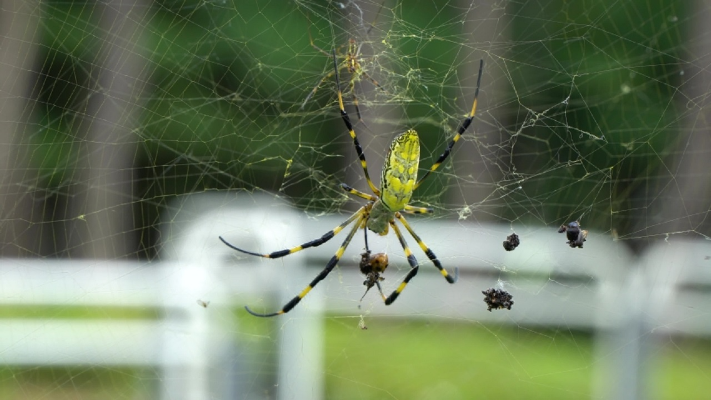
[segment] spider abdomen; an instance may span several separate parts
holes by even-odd
[[[395,138],[391,145],[384,164],[381,180],[381,199],[384,204],[390,211],[395,212],[403,210],[410,200],[417,180],[420,152],[419,137],[415,130],[410,129]]]

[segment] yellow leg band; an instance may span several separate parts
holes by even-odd
[[[402,292],[406,286],[407,284],[406,282],[402,282],[396,291],[398,293]]]
[[[299,298],[303,298],[311,291],[312,287],[311,286],[308,286],[299,294]]]

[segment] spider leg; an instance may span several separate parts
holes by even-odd
[[[454,137],[437,160],[427,172],[419,180],[415,185],[413,190],[418,188],[427,177],[433,172],[446,160],[454,146],[471,123],[476,113],[477,102],[483,69],[483,60],[481,60],[478,74],[477,85],[471,111],[468,117],[463,121]]]
[[[334,75],[334,72],[332,71],[319,80],[319,81],[312,90],[306,98],[302,104],[300,108],[301,109],[303,110],[305,108],[306,104],[316,93],[322,83]]]
[[[355,92],[355,82],[356,78],[352,77],[349,84],[349,89],[351,93],[353,99],[353,103],[355,108],[358,119],[361,122],[363,122],[360,110],[359,105],[358,99]]]
[[[390,225],[393,229],[404,251],[411,269],[396,290],[392,292],[392,294],[385,299],[385,304],[388,305],[392,304],[398,297],[405,288],[409,282],[417,273],[419,269],[418,263],[412,252],[406,242],[398,226],[396,225],[394,220],[390,220]]]
[[[386,298],[382,290],[382,288],[379,282],[377,281],[376,280],[375,284],[377,287],[384,302],[385,300],[386,302]],[[367,287],[366,291],[362,297],[361,298],[359,302],[363,302],[362,301],[367,294],[371,287]],[[358,309],[359,308],[361,307],[359,303]]]
[[[409,214],[425,214],[432,213],[435,211],[431,208],[423,207],[416,207],[408,205],[406,205],[404,210],[402,211]]]
[[[358,120],[363,124],[363,120],[362,118],[358,100],[355,89],[355,84],[357,77],[353,76],[349,84],[354,106],[357,114]],[[379,89],[384,92],[387,93],[383,87],[375,80],[368,75],[365,71],[360,71],[360,77],[365,77],[373,84]]]
[[[453,277],[446,271],[439,261],[436,256],[432,251],[420,238],[413,230],[410,225],[400,213],[394,214],[407,230],[430,260],[432,261],[435,266],[450,284],[455,283],[458,279],[459,272],[458,268],[455,268]]]
[[[325,234],[319,238],[292,248],[276,251],[268,254],[264,254],[247,251],[239,248],[233,245],[220,236],[219,238],[224,244],[233,249],[243,253],[255,256],[273,259],[286,256],[311,247],[317,247],[328,241],[340,232],[355,220],[362,217],[365,207],[362,207],[344,222],[340,225]]]
[[[364,233],[364,238],[365,250],[369,255],[370,253],[370,251],[368,243],[368,239],[367,235],[368,229],[363,229]]]
[[[328,79],[334,75],[333,71],[328,74],[319,80],[319,81],[306,98],[299,109],[303,110],[306,104],[316,93],[321,84]],[[335,50],[333,55],[315,45],[313,38],[310,31],[310,27],[311,25],[309,16],[309,25],[307,29],[311,46],[318,51],[329,57],[333,56],[335,60],[336,55],[335,54]]]
[[[349,72],[351,73],[350,88],[353,99],[353,101],[359,121],[363,122],[359,106],[358,99],[355,92],[355,81],[365,77],[378,88],[384,92],[386,92],[378,82],[367,74],[362,68],[358,62],[358,57],[360,56],[362,47],[364,43],[362,41],[358,46],[354,54],[349,52],[351,62],[349,65]],[[355,43],[352,38],[350,43]]]
[[[342,183],[341,185],[342,189],[348,193],[355,195],[369,201],[374,201],[378,200],[378,197],[373,195],[362,192],[355,189],[346,184]]]
[[[380,283],[377,280],[375,283],[378,289],[382,299],[385,300],[386,300],[386,298],[382,290]]]
[[[360,75],[365,77],[376,87],[386,93],[388,92],[374,79],[364,71],[361,70]],[[370,26],[366,32],[366,37],[374,27],[377,20],[381,12],[385,2],[385,0],[383,0],[381,3],[375,18],[370,24]],[[361,55],[361,50],[364,43],[362,41],[358,47],[354,57],[357,58]]]
[[[326,51],[322,49],[314,44],[313,38],[310,31],[311,22],[310,21],[310,17],[307,16],[307,18],[309,22],[307,29],[309,37],[310,43],[312,47],[325,55],[330,57],[331,55]]]
[[[352,94],[354,106],[359,120],[361,122],[363,122],[361,114],[359,107],[359,103],[355,91],[355,85],[356,77],[353,77],[350,82],[350,89]],[[383,87],[379,85],[377,81],[370,77],[366,72],[361,70],[360,77],[365,77],[378,88],[384,92],[387,93]]]
[[[329,261],[324,269],[313,279],[309,285],[305,288],[296,296],[283,306],[281,310],[277,312],[266,314],[262,314],[254,312],[247,306],[244,308],[252,315],[260,317],[271,317],[287,313],[297,305],[314,287],[330,273],[337,264],[357,231],[361,226],[362,220],[364,219],[363,212],[364,208],[355,214],[360,217],[359,218],[340,247]]]
[[[375,87],[379,89],[385,93],[387,93],[387,91],[374,79],[368,74],[364,71],[361,71],[361,76],[364,77],[370,81]]]
[[[362,148],[358,140],[349,117],[345,110],[338,75],[338,67],[336,58],[335,48],[333,51],[334,65],[334,69],[340,113],[343,120],[353,140],[354,145],[362,166],[368,184],[373,192],[378,196],[380,195],[380,191],[373,183],[368,173],[367,164]]]
[[[381,255],[385,257],[385,265],[374,265],[374,261],[376,264],[380,261],[375,261],[371,256],[371,252],[369,248],[367,235],[368,231],[365,225],[366,218],[363,218],[362,222],[363,226],[365,245],[365,252],[361,254],[362,259],[359,266],[361,270],[366,276],[366,281],[363,282],[367,289],[363,295],[360,300],[361,303],[365,296],[374,285],[378,287],[377,288],[384,302],[386,298],[383,293],[380,281],[385,279],[379,275],[387,266],[387,256],[382,253],[376,254],[375,258]],[[365,273],[364,267],[371,272]],[[358,308],[362,307],[359,304]]]

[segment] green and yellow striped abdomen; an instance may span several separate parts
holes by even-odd
[[[403,210],[410,200],[416,183],[420,156],[420,147],[418,133],[411,129],[394,138],[386,158],[382,173],[381,184],[381,199],[384,204],[389,210],[394,212]]]

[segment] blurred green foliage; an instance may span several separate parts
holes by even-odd
[[[386,1],[377,22],[360,20],[358,7],[320,1],[272,2],[235,1],[155,1],[142,19],[143,37],[137,38],[145,85],[142,97],[134,99],[139,112],[128,141],[135,150],[135,223],[148,258],[157,239],[152,227],[170,198],[189,192],[243,188],[277,191],[313,211],[338,211],[347,200],[338,187],[350,168],[343,153],[350,141],[334,105],[334,80],[323,82],[317,95],[301,110],[301,103],[317,81],[330,71],[330,59],[310,46],[309,33],[321,49],[342,48],[351,37],[365,42],[372,28],[382,42],[366,42],[363,55],[391,96],[385,103],[362,98],[365,107],[395,108],[403,113],[390,122],[394,133],[415,122],[423,144],[423,168],[440,153],[448,132],[455,128],[467,111],[473,88],[462,88],[458,67],[463,63],[478,65],[478,56],[486,60],[482,97],[487,95],[487,86],[504,80],[502,102],[480,111],[472,129],[480,136],[499,135],[501,149],[486,167],[502,173],[485,205],[487,218],[557,225],[586,215],[585,227],[628,232],[645,216],[633,211],[645,206],[662,185],[657,171],[665,157],[675,148],[680,116],[674,99],[681,79],[679,62],[684,33],[678,24],[687,11],[687,3],[668,0],[636,0],[624,2],[507,2],[505,12],[504,45],[484,53],[464,32],[465,10],[424,2],[392,4]],[[35,89],[34,130],[29,137],[31,166],[40,172],[37,186],[62,194],[78,181],[87,126],[86,110],[98,88],[95,78],[110,40],[94,2],[49,1],[43,22],[39,83]],[[463,205],[446,206],[446,191],[459,191],[471,178],[450,175],[445,164],[440,174],[423,185],[416,198],[451,211]],[[367,149],[373,163],[384,156]],[[367,121],[356,128],[366,131]]]
[[[614,228],[623,233],[634,229],[645,216],[638,211],[667,182],[658,180],[658,171],[666,155],[675,150],[680,126],[680,114],[676,104],[683,67],[679,61],[684,51],[682,31],[678,22],[687,12],[688,3],[662,0],[636,0],[623,2],[510,2],[512,37],[511,55],[517,63],[510,77],[521,102],[538,113],[548,111],[535,125],[522,131],[517,139],[514,156],[517,161],[517,173],[522,176],[535,175],[545,166],[570,165],[547,173],[543,179],[528,180],[522,185],[526,196],[540,201],[544,220],[569,221],[587,213],[586,227],[602,230]],[[515,119],[524,125],[531,116],[530,110],[520,110]]]

